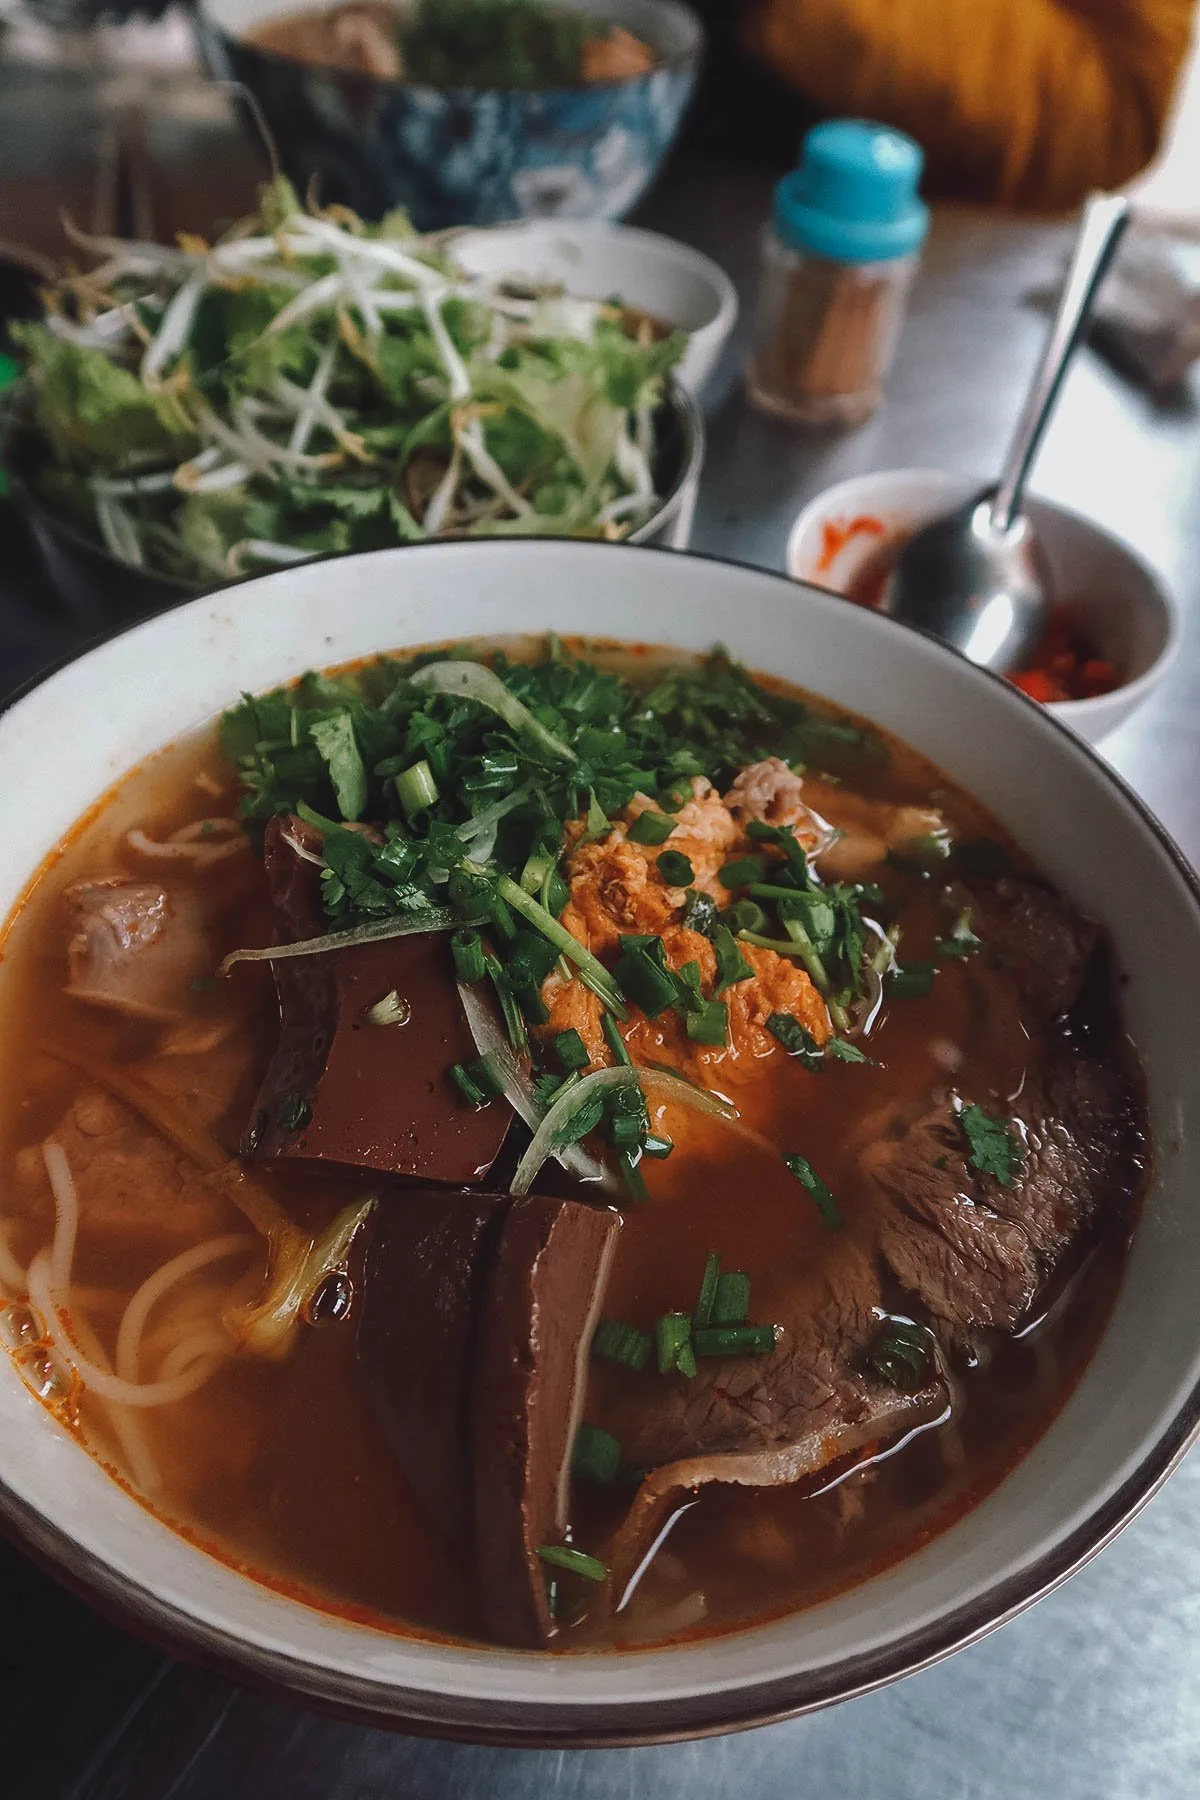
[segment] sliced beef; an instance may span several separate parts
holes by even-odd
[[[1034,1031],[1069,1011],[1079,998],[1100,939],[1100,929],[1055,892],[1034,879],[1005,877],[992,881],[974,881],[962,888],[962,897],[970,907],[972,927],[992,957],[1000,959],[1016,985],[1027,1025]]]
[[[547,1568],[537,1555],[539,1546],[562,1543],[569,1523],[570,1455],[586,1394],[588,1354],[620,1228],[620,1215],[572,1201],[530,1195],[513,1202],[504,1224],[482,1311],[474,1395],[474,1442],[477,1556],[486,1617],[497,1641],[527,1647],[544,1645],[553,1631],[547,1596]]]
[[[949,1402],[946,1386],[938,1379],[909,1394],[876,1386],[866,1389],[858,1418],[816,1424],[770,1447],[692,1456],[655,1469],[641,1484],[634,1501],[606,1553],[610,1572],[606,1595],[609,1609],[618,1613],[628,1601],[644,1565],[647,1549],[654,1543],[671,1513],[706,1484],[721,1483],[761,1488],[786,1485],[813,1478],[832,1465],[941,1418]]]
[[[73,912],[73,929],[68,945],[68,994],[90,1004],[157,1022],[175,1021],[185,1013],[191,982],[211,976],[214,959],[199,898],[184,885],[166,886],[117,878],[78,882],[66,889],[64,897]]]
[[[831,1243],[820,1267],[808,1271],[791,1286],[786,1303],[773,1315],[782,1332],[771,1355],[700,1363],[695,1377],[628,1381],[625,1396],[605,1416],[627,1460],[651,1469],[609,1550],[608,1606],[619,1611],[646,1553],[666,1519],[689,1491],[717,1482],[762,1487],[790,1484],[813,1476],[838,1461],[941,1416],[949,1402],[945,1382],[934,1371],[916,1392],[900,1394],[866,1373],[864,1352],[880,1325],[881,1284],[874,1259],[846,1237]]]
[[[901,1137],[872,1146],[867,1166],[894,1205],[882,1221],[881,1250],[894,1275],[961,1339],[986,1326],[1011,1331],[1065,1251],[1103,1209],[1109,1220],[1130,1216],[1142,1166],[1140,1112],[1134,1088],[1118,1061],[1092,1059],[1064,1039],[1050,1039],[1040,1062],[1031,1069],[1011,1110],[1025,1137],[1024,1164],[1010,1188],[972,1168],[969,1147],[948,1103],[925,1114]]]
[[[470,1413],[479,1307],[509,1199],[500,1195],[431,1189],[394,1196],[373,1215],[356,1343],[362,1378],[395,1459],[432,1524],[461,1546],[469,1543],[473,1532],[473,1475]]]
[[[990,1178],[978,1178],[981,1197],[995,1212],[1019,1224],[1047,1268],[1103,1212],[1107,1222],[1131,1217],[1145,1161],[1143,1110],[1135,1085],[1119,1056],[1097,1060],[1064,1044],[1053,1046],[1028,1077],[1011,1110],[1024,1127],[1025,1157],[1023,1172],[1010,1190]]]
[[[502,1101],[472,1109],[447,1079],[450,1066],[477,1054],[463,1012],[444,938],[422,934],[273,964],[281,1015],[281,1035],[241,1145],[245,1155],[321,1161],[388,1172],[411,1180],[461,1184],[482,1180],[494,1162],[511,1122],[511,1110]],[[264,847],[265,864],[284,942],[319,935],[327,928],[321,902],[319,866],[308,860],[320,838],[297,819],[270,821]],[[393,991],[409,1006],[406,1024],[376,1026],[367,1017],[370,1008]]]
[[[967,1169],[964,1138],[947,1107],[921,1117],[901,1139],[873,1146],[868,1165],[894,1204],[881,1216],[880,1251],[903,1287],[920,1298],[934,1316],[962,1333],[981,1326],[1010,1330],[1026,1310],[1039,1282],[1039,1267],[1028,1237],[1020,1225],[999,1216],[976,1198],[976,1185]]]

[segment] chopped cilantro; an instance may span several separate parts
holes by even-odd
[[[977,1104],[967,1104],[959,1115],[959,1122],[970,1146],[970,1162],[980,1172],[994,1177],[1002,1186],[1012,1187],[1024,1164],[1024,1148],[1014,1122],[989,1114]]]

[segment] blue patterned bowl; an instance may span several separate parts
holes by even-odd
[[[201,0],[196,20],[202,51],[212,74],[242,86],[258,103],[286,171],[302,192],[316,175],[322,202],[341,201],[373,219],[400,205],[422,231],[460,224],[484,225],[524,218],[621,218],[634,206],[660,167],[692,93],[703,47],[700,22],[680,0],[586,0],[586,12],[624,26],[655,47],[659,58],[653,71],[623,80],[542,91],[432,88],[301,63],[247,42],[247,34],[270,18],[304,7],[304,0]]]

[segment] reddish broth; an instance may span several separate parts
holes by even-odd
[[[469,1548],[445,1541],[425,1523],[390,1460],[356,1372],[353,1329],[340,1323],[306,1331],[286,1362],[233,1360],[194,1396],[141,1415],[162,1488],[145,1502],[162,1518],[253,1578],[387,1630],[465,1640],[483,1636]],[[709,1487],[680,1519],[628,1609],[611,1626],[567,1625],[561,1646],[642,1643],[728,1629],[807,1606],[910,1554],[990,1491],[1047,1428],[1085,1366],[1110,1313],[1128,1242],[1126,1223],[1098,1234],[1038,1305],[1042,1316],[1015,1339],[991,1333],[977,1367],[960,1369],[961,1405],[952,1425],[925,1430],[895,1453],[829,1472],[814,1484],[766,1491]],[[239,967],[234,980],[187,993],[175,1052],[165,1053],[161,1029],[108,1015],[64,995],[65,888],[74,881],[128,870],[123,834],[135,823],[159,837],[198,818],[232,812],[236,788],[209,731],[163,752],[126,778],[43,868],[5,935],[0,980],[0,1053],[9,1076],[0,1092],[0,1155],[9,1250],[22,1267],[48,1241],[53,1221],[38,1148],[70,1109],[92,1118],[96,1083],[37,1049],[47,1038],[142,1077],[234,1146],[270,1048],[277,1015],[266,969]],[[998,978],[985,1006],[961,963],[944,964],[928,998],[890,1001],[868,1045],[881,1067],[835,1066],[813,1075],[783,1056],[737,1082],[742,1115],[780,1149],[802,1150],[837,1194],[849,1233],[871,1229],[856,1152],[894,1107],[945,1079],[948,1056],[962,1090],[1011,1092],[1022,1077],[1028,1043],[1009,990]],[[628,1209],[605,1313],[650,1327],[656,1313],[692,1307],[707,1251],[751,1275],[752,1317],[770,1319],[773,1293],[792,1266],[820,1258],[827,1226],[783,1165],[690,1111],[656,1102],[651,1108],[677,1145],[669,1160],[644,1165],[651,1203]],[[127,1299],[163,1259],[188,1246],[178,1195],[151,1182],[105,1220],[83,1213],[75,1271],[75,1300],[108,1351]],[[956,836],[1003,836],[980,806],[904,745],[890,742],[888,757],[853,780],[857,793],[939,806]],[[214,957],[273,936],[262,873],[249,851],[196,881],[210,919]],[[247,1254],[204,1270],[178,1289],[163,1318],[190,1304],[207,1317],[256,1291],[263,1255],[232,1204],[210,1195],[198,1235],[246,1230]],[[381,1188],[363,1177],[302,1172],[294,1166],[257,1171],[291,1216],[320,1223],[355,1194]],[[103,1405],[84,1393],[77,1415],[58,1412],[133,1491],[137,1488]],[[596,1542],[616,1523],[621,1497],[575,1483],[577,1542]],[[931,957],[940,926],[932,891],[918,889],[904,911],[906,958]],[[133,1161],[164,1154],[158,1132],[111,1102]],[[600,1425],[618,1372],[594,1363],[587,1416]],[[820,803],[836,824],[838,787],[828,784]],[[875,878],[891,889],[903,877],[884,867]],[[628,671],[647,661],[607,656]]]

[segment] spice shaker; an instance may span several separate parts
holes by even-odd
[[[763,232],[761,289],[754,342],[747,373],[748,397],[763,411],[794,423],[851,425],[863,422],[876,409],[895,348],[908,292],[928,229],[929,214],[917,193],[924,160],[920,147],[904,134],[868,121],[838,120],[817,125],[804,139],[799,163],[775,188],[772,216]]]

